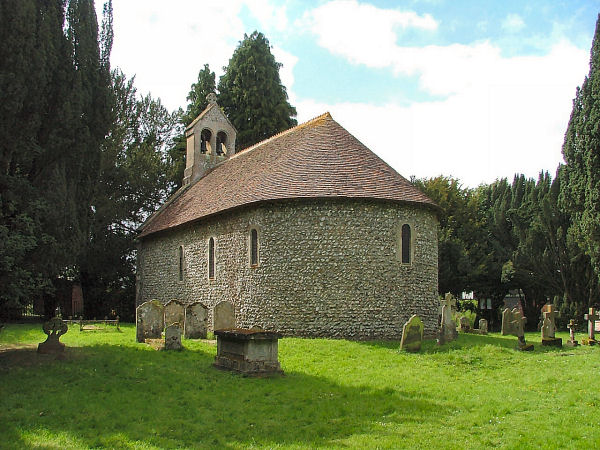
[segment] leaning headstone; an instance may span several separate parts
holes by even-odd
[[[567,346],[573,347],[578,346],[578,342],[575,339],[574,332],[576,325],[574,319],[571,319],[567,327],[569,330],[570,335],[569,339],[566,343]]]
[[[165,328],[165,342],[164,346],[165,350],[181,350],[183,347],[181,341],[181,334],[182,336],[181,328],[179,323],[173,323]]]
[[[593,308],[589,308],[589,313],[584,315],[584,319],[588,321],[588,339],[587,341],[589,345],[593,345],[597,343],[595,339],[595,321],[600,319],[600,316],[597,311]]]
[[[157,300],[153,300],[141,304],[136,310],[136,338],[137,342],[145,342],[146,339],[153,339],[160,338],[164,327],[164,307],[162,303]]]
[[[400,346],[400,350],[403,350],[411,352],[415,352],[420,350],[423,337],[424,326],[422,320],[416,315],[414,315],[404,324]]]
[[[176,300],[171,300],[165,304],[164,311],[164,321],[165,325],[170,324],[176,323],[180,326],[183,327],[185,319],[185,309],[184,305],[180,302]]]
[[[185,324],[183,328],[183,334],[186,339],[206,339],[206,324],[208,317],[208,310],[202,303],[197,302],[185,307]]]
[[[59,341],[60,336],[64,335],[68,330],[67,324],[58,317],[53,317],[50,321],[43,323],[43,330],[47,337],[46,341],[39,343],[37,351],[38,353],[47,354],[59,354],[64,352],[65,345]]]
[[[527,344],[524,335],[524,325],[527,319],[522,315],[518,308],[514,308],[511,312],[507,307],[502,314],[502,335],[514,335],[518,337],[518,349],[524,351],[530,351],[534,348],[532,344]]]
[[[235,312],[234,307],[232,303],[227,301],[222,301],[215,306],[213,310],[213,331],[224,329],[231,329],[235,328]]]
[[[456,301],[452,294],[447,293],[441,303],[441,320],[437,342],[439,345],[456,339],[457,335],[456,323],[452,319],[452,310],[456,305]]]
[[[479,320],[479,334],[487,335],[488,333],[488,321],[485,319],[483,318]]]
[[[562,347],[562,339],[555,336],[555,318],[557,314],[557,311],[555,306],[551,304],[546,304],[542,309],[543,321],[541,329],[542,345],[545,346],[555,346]]]

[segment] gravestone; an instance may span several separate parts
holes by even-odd
[[[518,337],[518,349],[524,351],[529,351],[533,350],[534,346],[526,343],[524,335],[524,325],[527,319],[522,315],[518,308],[514,308],[511,312],[507,307],[502,314],[502,322],[501,335],[514,335]]]
[[[180,302],[176,300],[171,300],[165,304],[164,311],[164,322],[165,326],[176,323],[181,327],[183,327],[185,320],[185,309],[184,305]]]
[[[182,333],[180,324],[175,322],[171,324],[165,328],[165,342],[164,346],[165,350],[181,350],[183,347],[181,341],[181,337]]]
[[[161,335],[164,328],[164,307],[162,303],[157,300],[153,300],[141,304],[136,310],[136,338],[137,342],[145,342],[146,339],[161,338]]]
[[[588,321],[588,339],[587,341],[589,345],[593,345],[597,343],[595,339],[595,321],[600,319],[598,312],[593,308],[589,308],[589,313],[584,315],[584,319]]]
[[[47,337],[46,341],[39,343],[37,351],[38,353],[47,354],[59,354],[64,352],[65,345],[59,341],[60,336],[64,335],[68,330],[67,324],[58,317],[54,317],[49,321],[44,323],[42,328]]]
[[[460,326],[460,331],[463,332],[467,333],[471,332],[471,328],[470,323],[468,318],[464,316],[461,316],[459,320]]]
[[[217,353],[214,364],[217,368],[239,372],[249,375],[260,376],[283,373],[278,360],[278,339],[282,337],[279,333],[259,329],[226,329],[214,331],[217,338]]]
[[[206,306],[199,302],[186,306],[185,316],[184,335],[186,339],[205,339],[207,336],[207,317],[208,315]]]
[[[403,326],[402,336],[400,346],[400,350],[403,350],[411,352],[416,352],[420,350],[423,337],[424,326],[422,320],[417,315],[413,315]]]
[[[485,335],[489,334],[488,333],[488,321],[485,319],[483,318],[479,320],[479,333]]]
[[[576,325],[574,319],[571,319],[567,327],[569,330],[570,335],[569,339],[566,344],[567,346],[574,347],[578,345],[578,343],[575,339],[574,332]]]
[[[224,329],[231,329],[235,328],[235,312],[234,307],[232,303],[227,301],[222,301],[215,306],[213,310],[213,331]]]
[[[447,293],[441,303],[441,318],[440,327],[438,333],[437,343],[439,345],[456,339],[457,335],[456,323],[452,319],[452,310],[456,305],[456,301],[452,294]]]
[[[542,309],[543,321],[541,329],[542,345],[545,346],[555,346],[562,347],[562,339],[555,336],[555,318],[557,314],[557,311],[555,306],[551,304],[546,304]]]

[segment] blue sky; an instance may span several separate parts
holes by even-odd
[[[336,0],[323,1],[217,0],[113,0],[115,37],[111,62],[130,76],[135,74],[138,90],[160,98],[170,110],[186,106],[186,95],[205,62],[219,75],[243,35],[259,29],[268,37],[277,60],[283,64],[281,76],[301,122],[329,110],[336,120],[404,176],[433,177],[441,174],[459,178],[465,185],[474,186],[519,172],[535,177],[541,169],[553,173],[561,159],[560,151],[576,87],[581,84],[589,69],[589,52],[600,5],[600,1],[475,1],[440,0],[418,1],[380,1]]]

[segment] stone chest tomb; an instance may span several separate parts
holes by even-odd
[[[175,299],[186,306],[199,302],[206,306],[208,332],[220,329],[261,327],[288,336],[327,337],[355,339],[401,339],[403,324],[416,313],[423,321],[425,336],[435,336],[438,316],[437,283],[437,206],[343,128],[327,113],[241,151],[234,150],[235,131],[216,103],[212,103],[187,130],[188,156],[185,184],[141,227],[138,239],[136,304],[158,298],[163,304]],[[227,137],[213,143],[212,139],[222,131]]]
[[[253,375],[261,375],[282,373],[278,358],[278,340],[281,336],[280,334],[258,329],[225,329],[214,331],[217,338],[217,354],[215,360],[215,367]]]

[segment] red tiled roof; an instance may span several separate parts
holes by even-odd
[[[316,118],[283,132],[238,153],[219,165],[198,181],[181,189],[141,227],[140,238],[145,236],[203,218],[226,210],[253,203],[270,200],[308,198],[369,198],[421,204],[437,208],[433,202],[336,122],[328,112]]]

